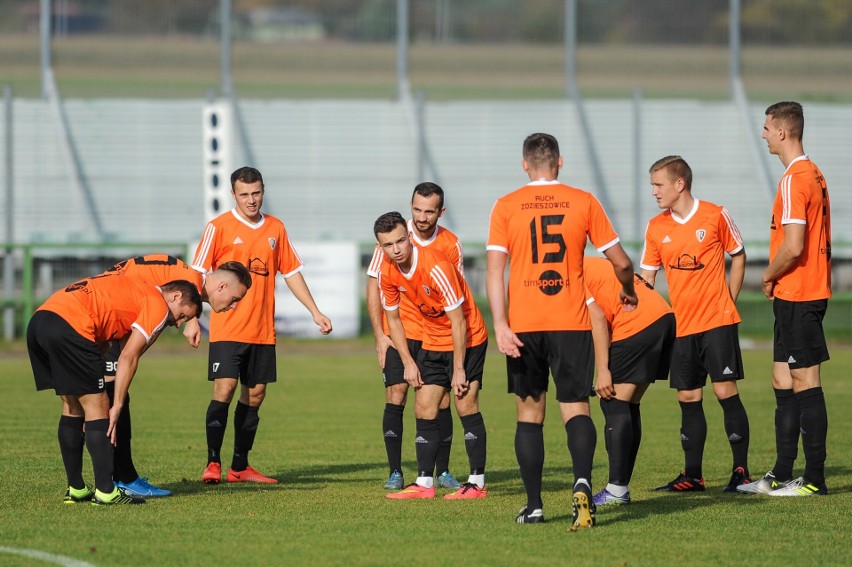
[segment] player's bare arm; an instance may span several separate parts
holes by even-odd
[[[414,388],[420,388],[423,384],[418,367],[409,350],[404,328],[397,309],[386,311],[390,336],[396,349],[399,354],[404,366],[404,377],[407,383]]]
[[[285,279],[286,284],[295,297],[305,306],[312,315],[314,321],[320,328],[322,335],[329,335],[332,331],[332,324],[329,318],[322,314],[319,310],[301,273],[298,272]]]
[[[624,306],[625,311],[632,311],[638,304],[638,298],[634,289],[633,268],[632,262],[619,242],[603,252],[611,263],[615,274],[622,286],[620,297],[621,302]]]
[[[373,332],[377,357],[380,367],[384,370],[387,350],[394,345],[392,341],[385,333],[382,323],[382,315],[383,309],[381,305],[380,293],[378,287],[377,278],[367,277],[366,297],[367,309]]]
[[[140,358],[149,345],[144,336],[139,330],[133,329],[122,348],[118,361],[118,366],[116,372],[114,401],[109,413],[109,424],[107,434],[110,438],[112,443],[116,444],[116,425],[132,380],[135,375]]]
[[[655,287],[655,283],[656,277],[658,270],[653,270],[643,269],[640,274],[640,277],[644,280],[653,288]]]
[[[608,367],[609,361],[609,350],[611,342],[611,330],[605,314],[599,305],[594,301],[588,304],[588,309],[591,322],[597,375],[595,385],[595,390],[602,399],[609,399],[615,397],[615,392],[610,371]]]
[[[469,389],[469,383],[467,380],[464,364],[466,347],[467,331],[467,326],[461,306],[446,312],[447,316],[451,323],[453,346],[453,373],[451,383],[451,387],[455,395],[459,397],[463,396]]]
[[[743,283],[745,273],[746,259],[745,249],[744,248],[731,256],[731,265],[729,273],[729,291],[734,302],[736,302]]]
[[[506,308],[505,271],[507,260],[507,254],[497,251],[488,251],[486,258],[486,291],[492,315],[495,335],[499,352],[514,358],[520,357],[519,348],[525,346],[511,329],[508,324]]]
[[[763,273],[762,291],[769,300],[773,299],[774,286],[777,279],[798,264],[803,251],[807,226],[803,224],[783,224],[782,228],[784,232],[784,239],[775,257]]]

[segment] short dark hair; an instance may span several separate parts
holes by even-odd
[[[230,180],[232,189],[234,191],[236,182],[239,181],[248,184],[252,184],[257,182],[261,182],[261,188],[265,188],[262,175],[259,170],[248,166],[244,166],[232,172]]]
[[[693,176],[691,168],[681,156],[675,155],[671,155],[658,160],[651,165],[649,172],[652,174],[658,171],[665,169],[669,175],[671,179],[683,179],[687,190],[691,191],[692,178]]]
[[[407,224],[403,216],[399,212],[393,211],[384,214],[377,218],[374,224],[374,234],[377,238],[380,233],[388,233],[394,230],[396,226],[401,225],[407,229]]]
[[[526,138],[523,144],[523,159],[534,169],[540,169],[544,167],[553,168],[557,168],[560,155],[559,144],[555,137],[549,134],[543,133],[533,133]]]
[[[238,281],[248,289],[252,287],[252,280],[250,272],[242,263],[235,261],[229,261],[217,266],[216,270],[222,270],[233,274],[238,280]]]
[[[160,287],[163,292],[170,293],[176,291],[182,292],[181,305],[194,305],[196,309],[196,318],[202,315],[203,309],[201,296],[196,286],[188,281],[184,280],[174,280],[164,284]]]
[[[415,195],[419,195],[425,198],[435,195],[439,195],[439,204],[438,206],[439,210],[444,208],[444,191],[440,186],[432,182],[422,182],[415,187],[412,196],[412,202]]]
[[[794,139],[801,140],[803,135],[804,121],[803,109],[800,103],[793,101],[781,101],[770,106],[766,109],[765,114],[782,123],[783,127],[788,130],[790,134]]]

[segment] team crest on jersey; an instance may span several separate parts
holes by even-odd
[[[277,242],[275,238],[268,238],[271,249],[275,249]]]
[[[422,287],[426,295],[429,296],[431,295],[431,292],[429,287],[425,285],[422,286]]]
[[[706,231],[703,229],[697,229],[695,235],[696,233],[696,237],[699,242],[703,242],[706,236]]]

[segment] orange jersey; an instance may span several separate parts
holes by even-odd
[[[464,279],[444,255],[436,250],[412,246],[412,267],[408,273],[402,273],[397,264],[391,261],[382,262],[378,277],[379,288],[383,307],[387,310],[398,309],[404,296],[417,307],[423,328],[423,349],[435,351],[453,351],[451,323],[445,312],[461,308],[467,325],[466,347],[478,346],[487,340],[487,332],[480,312]]]
[[[149,255],[139,256],[119,262],[104,273],[108,274],[115,273],[155,286],[161,286],[169,282],[177,280],[185,280],[195,285],[203,298],[204,294],[203,286],[205,275],[201,272],[192,268],[182,261],[174,257],[163,254],[151,254]]]
[[[652,219],[646,228],[645,247],[642,255],[641,268],[647,270],[658,270],[664,268],[676,321],[678,337],[689,335],[741,322],[726,280],[725,263],[725,252],[732,255],[744,249],[742,238],[728,211],[722,207],[708,202],[695,199],[693,209],[685,219],[679,219],[668,209]]]
[[[672,313],[672,309],[663,297],[638,275],[634,273],[634,285],[639,302],[637,308],[631,311],[624,311],[619,295],[623,287],[615,274],[611,264],[606,258],[586,257],[584,261],[584,280],[588,291],[589,301],[594,301],[603,311],[611,327],[613,342],[634,336],[667,314]]]
[[[121,339],[136,329],[142,333],[148,343],[166,326],[169,314],[169,309],[159,289],[153,286],[115,275],[99,275],[82,280],[54,293],[38,309],[56,313],[66,321],[81,335],[92,341],[100,344]]]
[[[290,242],[284,224],[275,217],[264,214],[259,222],[252,224],[238,216],[236,210],[231,210],[212,220],[206,227],[196,251],[192,267],[205,272],[210,271],[228,261],[238,261],[247,266],[252,276],[252,285],[235,309],[220,313],[210,312],[210,342],[229,341],[256,344],[275,344],[275,329],[274,325],[275,305],[274,291],[276,274],[281,273],[286,278],[298,273],[302,267],[302,262]]]
[[[803,224],[806,229],[803,253],[795,266],[778,278],[774,290],[774,297],[789,301],[800,302],[831,298],[831,240],[830,207],[826,181],[818,167],[804,155],[790,162],[779,184],[773,207],[770,231],[770,261],[775,257],[784,239],[783,224]]]
[[[457,236],[449,230],[441,226],[437,226],[432,236],[425,240],[419,238],[413,229],[412,221],[408,220],[408,229],[413,243],[422,248],[430,247],[443,253],[456,268],[460,274],[464,276],[463,265],[463,248]],[[408,339],[423,341],[422,318],[418,310],[404,295],[399,310],[401,319]],[[391,262],[380,248],[376,245],[373,257],[369,265],[367,272],[368,277],[377,278],[383,262]],[[383,313],[383,327],[385,334],[389,334],[387,320]]]
[[[509,324],[514,332],[589,330],[591,326],[585,299],[583,276],[583,258],[588,238],[601,253],[618,243],[619,239],[601,205],[592,194],[554,181],[536,181],[497,200],[491,212],[487,250],[509,255],[508,314]]]

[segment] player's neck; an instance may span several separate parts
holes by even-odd
[[[800,142],[799,143],[791,144],[782,151],[779,156],[785,168],[789,167],[790,163],[797,158],[805,154],[803,146]]]
[[[695,199],[689,191],[684,191],[679,198],[670,209],[673,214],[682,219],[686,218],[690,213],[694,206]]]

